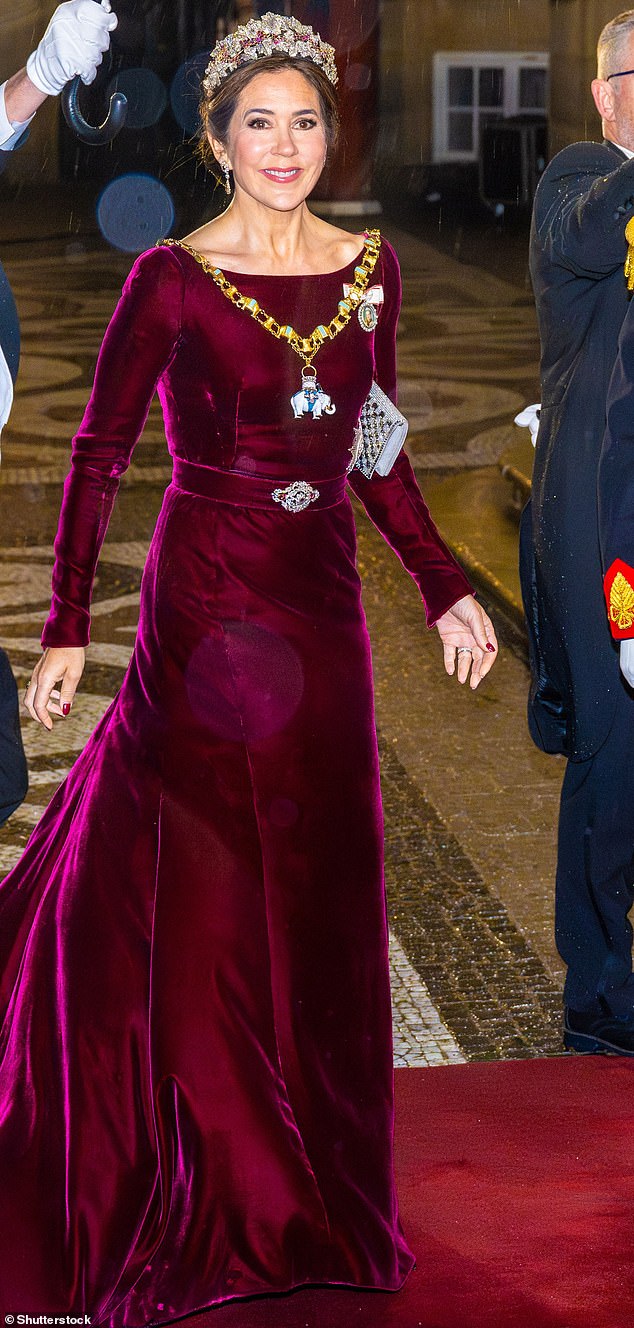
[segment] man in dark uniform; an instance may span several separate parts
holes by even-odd
[[[67,0],[57,8],[39,45],[29,58],[26,66],[0,87],[0,151],[9,151],[19,146],[26,134],[30,120],[49,95],[55,95],[77,74],[87,84],[93,81],[117,20],[110,10],[109,0],[103,0],[100,5],[91,0]],[[0,649],[0,826],[15,811],[25,797],[28,785],[26,764],[20,733],[17,690],[6,652]],[[4,272],[0,265],[0,432],[8,420],[19,361],[19,325],[14,300]]]
[[[605,568],[604,589],[609,627],[615,642],[619,643],[620,669],[634,695],[634,303],[630,301],[620,334],[617,358],[608,390],[607,421],[599,467],[599,525],[603,563]],[[634,291],[634,220],[626,228],[628,255],[625,268],[629,291]]]
[[[26,793],[28,786],[26,763],[20,733],[17,690],[6,651],[0,649],[0,825],[18,808]],[[9,283],[0,265],[0,432],[9,414],[18,367],[20,342],[18,317]]]
[[[634,897],[634,699],[620,674],[618,649],[611,637],[603,601],[597,506],[597,480],[609,382],[628,299],[623,267],[626,254],[625,227],[634,211],[634,9],[607,23],[598,42],[598,75],[591,87],[603,127],[604,143],[577,143],[563,150],[550,163],[539,184],[534,207],[530,259],[541,337],[542,402],[532,493],[522,524],[522,586],[531,639],[533,675],[528,720],[533,738],[543,750],[564,753],[568,759],[561,798],[556,889],[556,941],[566,965],[564,1043],[570,1049],[634,1054],[634,980],[632,976],[632,932],[628,916]]]

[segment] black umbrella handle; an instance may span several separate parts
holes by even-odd
[[[91,145],[106,145],[114,139],[123,127],[127,118],[128,102],[124,94],[117,91],[112,94],[108,113],[103,123],[98,126],[91,125],[84,117],[79,104],[79,92],[82,85],[81,78],[77,76],[63,88],[61,95],[61,104],[64,116],[68,125],[81,141]]]

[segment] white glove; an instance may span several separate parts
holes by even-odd
[[[13,400],[13,382],[2,347],[0,345],[0,435],[9,417]]]
[[[541,403],[536,403],[527,407],[514,418],[514,423],[520,427],[527,427],[530,431],[532,445],[536,446],[538,431],[539,431]]]
[[[110,11],[110,0],[101,0],[100,5],[93,0],[68,0],[57,7],[36,50],[29,56],[26,67],[29,79],[40,92],[50,96],[58,94],[68,82],[78,75],[87,86],[94,81],[98,67],[110,43],[110,34],[117,26],[117,16]]]
[[[622,674],[630,686],[634,688],[634,639],[626,639],[621,641],[620,646],[620,666]]]

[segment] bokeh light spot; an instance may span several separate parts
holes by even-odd
[[[199,120],[198,111],[200,96],[200,86],[209,58],[209,51],[201,51],[182,64],[173,78],[170,90],[170,101],[175,119],[186,134],[191,135],[196,132]]]
[[[203,638],[193,651],[188,663],[185,676],[189,704],[198,721],[216,734],[232,741],[258,741],[283,732],[296,714],[304,692],[304,675],[302,661],[294,647],[283,637],[255,623],[229,620],[222,623],[222,635]]]
[[[347,67],[345,75],[345,84],[348,89],[355,91],[363,91],[369,88],[372,80],[372,71],[369,65],[363,63],[353,62]]]
[[[147,128],[157,123],[166,108],[168,99],[166,87],[160,77],[150,69],[138,67],[120,70],[108,85],[108,98],[117,90],[127,97],[128,106],[125,127],[129,129],[140,129]]]
[[[278,828],[285,829],[289,829],[296,825],[300,815],[300,810],[296,801],[286,797],[279,796],[272,799],[268,811],[269,819],[272,825]]]
[[[127,174],[116,179],[106,186],[98,200],[97,209],[97,220],[104,238],[115,248],[132,253],[139,253],[156,243],[158,239],[164,237],[173,225],[175,214],[174,202],[168,189],[155,177],[145,174]]]

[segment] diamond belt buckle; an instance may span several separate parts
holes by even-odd
[[[282,505],[286,511],[296,513],[305,510],[310,504],[318,499],[320,495],[318,490],[312,487],[307,481],[295,481],[284,489],[277,489],[272,492],[273,501]]]

